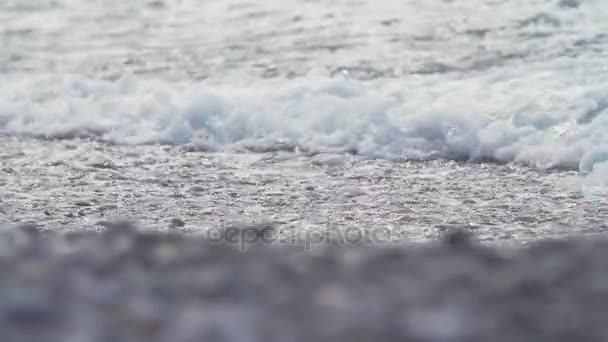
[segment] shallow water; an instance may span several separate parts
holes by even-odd
[[[211,153],[170,146],[120,146],[84,141],[59,141],[47,142],[29,138],[4,138],[1,143],[9,148],[1,152],[3,197],[0,202],[3,218],[0,224],[33,223],[49,229],[75,230],[87,227],[101,230],[106,222],[121,217],[135,220],[145,227],[203,233],[212,228],[260,224],[272,226],[281,234],[292,235],[302,231],[334,230],[341,233],[352,227],[370,231],[383,229],[391,233],[388,242],[422,241],[436,238],[446,230],[462,227],[472,230],[481,241],[515,240],[521,242],[547,237],[602,233],[607,229],[607,202],[584,199],[578,187],[571,185],[579,179],[574,172],[548,172],[511,164],[469,163],[440,160],[424,161],[397,161],[375,160],[344,154],[320,154],[308,156],[285,152],[263,153]]]

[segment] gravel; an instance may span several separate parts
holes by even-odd
[[[456,341],[604,341],[608,333],[608,239],[576,239],[543,241],[524,247],[483,246],[462,230],[449,231],[441,241],[412,245],[373,246],[320,245],[307,250],[301,246],[253,245],[244,251],[230,244],[212,243],[200,236],[177,233],[151,233],[122,222],[103,225],[100,232],[48,233],[33,225],[3,230],[0,236],[0,341],[68,341],[72,342],[105,341],[156,341],[179,342],[217,341]]]

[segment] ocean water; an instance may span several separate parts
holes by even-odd
[[[430,240],[455,226],[471,230],[483,241],[520,243],[547,237],[602,234],[608,227],[608,28],[608,5],[603,0],[335,1],[162,1],[0,0],[0,225],[31,223],[53,230],[96,229],[117,218],[128,218],[152,229],[197,232],[239,224],[270,224],[284,234],[332,229],[385,229],[402,241]]]

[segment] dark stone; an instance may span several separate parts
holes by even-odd
[[[473,235],[468,231],[464,229],[456,228],[458,229],[451,229],[445,233],[443,239],[443,243],[448,246],[459,246],[464,247],[468,246],[472,244],[472,239]]]
[[[35,224],[23,224],[18,226],[17,228],[20,232],[24,233],[29,236],[39,235],[41,228],[41,227]]]
[[[580,7],[580,0],[560,0],[558,4],[560,8],[576,8]]]
[[[183,227],[185,226],[185,222],[178,218],[172,218],[169,225],[170,228],[176,228]]]

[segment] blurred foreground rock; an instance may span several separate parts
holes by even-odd
[[[45,233],[32,226],[6,230],[0,236],[0,341],[57,341],[92,342],[147,341],[180,342],[217,341],[480,341],[605,341],[608,329],[608,240],[545,241],[525,248],[504,250],[477,245],[460,232],[447,236],[441,243],[412,246],[319,246],[308,251],[296,246],[253,245],[245,252],[232,245],[212,243],[196,236],[139,232],[127,223],[107,224],[102,233]]]

